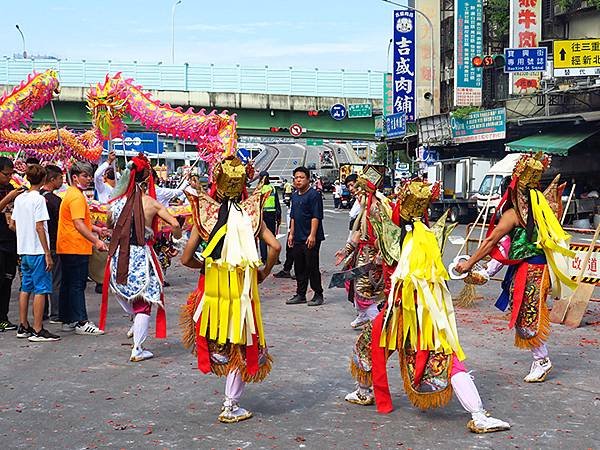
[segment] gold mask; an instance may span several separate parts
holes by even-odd
[[[228,157],[214,167],[213,172],[213,178],[217,187],[217,194],[222,198],[226,197],[234,199],[240,196],[246,184],[246,168],[240,159],[236,157]]]
[[[418,219],[423,217],[430,202],[432,195],[432,185],[419,181],[410,181],[403,186],[399,194],[401,204],[400,209],[400,216],[406,220]]]
[[[549,158],[543,155],[540,151],[537,155],[524,155],[518,162],[513,173],[518,177],[518,187],[522,190],[528,188],[538,188],[544,171],[549,166]]]

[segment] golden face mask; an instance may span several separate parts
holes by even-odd
[[[544,171],[549,166],[549,159],[541,153],[534,155],[526,155],[521,158],[515,167],[514,175],[518,177],[518,187],[522,190],[529,188],[538,188]]]
[[[228,157],[214,167],[213,171],[213,175],[217,188],[217,194],[221,197],[235,198],[239,197],[245,187],[246,179],[246,168],[239,158],[235,157]]]
[[[423,217],[430,202],[432,194],[432,187],[430,184],[419,181],[412,181],[405,184],[401,189],[399,196],[401,204],[400,211],[400,215],[403,219],[408,220],[417,219]]]

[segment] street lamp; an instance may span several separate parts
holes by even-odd
[[[390,38],[388,45],[387,52],[386,71],[390,71],[390,53],[393,42],[393,38]],[[392,63],[392,71],[393,69],[393,61]]]
[[[172,64],[174,64],[175,60],[175,12],[176,6],[182,3],[182,0],[178,0],[173,4],[172,9],[172,29],[171,56]]]
[[[421,11],[416,8],[409,6],[400,4],[390,0],[380,0],[382,1],[396,6],[402,8],[408,9],[414,11],[422,16],[426,21],[430,29],[430,67],[431,81],[430,85],[431,93],[431,114],[433,117],[435,110],[435,105],[434,86],[435,73],[434,56],[434,29],[433,24],[427,15]]]
[[[20,34],[22,39],[23,47],[23,58],[26,59],[27,57],[26,47],[25,42],[25,38],[23,33],[18,24],[16,24],[16,28]]]

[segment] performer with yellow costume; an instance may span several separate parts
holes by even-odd
[[[523,380],[527,382],[543,382],[552,368],[546,343],[550,332],[549,315],[546,298],[551,286],[554,297],[568,297],[575,284],[568,276],[567,256],[575,256],[569,249],[570,236],[562,228],[556,216],[560,203],[560,192],[548,189],[543,193],[538,189],[542,175],[550,162],[548,157],[540,153],[536,155],[523,155],[514,169],[511,183],[497,209],[503,213],[496,227],[492,218],[486,239],[468,260],[457,265],[456,272],[463,273],[470,271],[477,262],[488,255],[504,264],[510,265],[502,285],[503,291],[495,306],[504,311],[510,304],[512,311],[509,326],[515,328],[515,347],[531,350],[534,358],[529,374]],[[503,256],[496,245],[505,235],[510,235],[511,242],[507,258]]]
[[[440,246],[435,233],[421,221],[432,197],[440,188],[415,179],[402,186],[395,216],[398,220],[396,226],[384,216],[380,216],[381,224],[375,227],[379,235],[379,242],[384,243],[382,253],[396,258],[396,266],[391,276],[391,282],[386,306],[371,323],[364,328],[357,341],[351,363],[351,372],[358,385],[357,390],[344,397],[349,402],[362,405],[369,405],[376,402],[378,412],[387,413],[393,411],[387,378],[386,363],[390,354],[397,350],[399,354],[401,371],[405,390],[412,405],[425,409],[443,406],[448,403],[454,391],[465,410],[471,413],[472,419],[467,426],[472,432],[483,433],[509,429],[510,425],[503,421],[487,416],[475,384],[462,363],[465,357],[459,342],[450,293],[446,285],[448,275],[442,261]],[[400,247],[396,252],[387,244],[384,236],[397,236]]]
[[[193,348],[198,360],[198,368],[205,373],[211,372],[219,376],[226,376],[225,399],[219,421],[228,423],[249,419],[253,414],[238,405],[246,382],[260,382],[267,376],[271,368],[271,359],[268,354],[262,320],[258,284],[266,278],[277,261],[281,246],[262,221],[262,208],[265,198],[259,185],[252,195],[247,196],[245,185],[247,178],[252,176],[252,166],[245,166],[238,158],[230,156],[214,166],[212,174],[213,185],[209,195],[200,189],[197,196],[186,192],[192,208],[194,226],[182,257],[183,264],[189,267],[202,269],[197,290],[191,294],[182,312],[182,325],[184,329],[184,346]],[[269,247],[267,261],[262,269],[256,245],[257,236]]]

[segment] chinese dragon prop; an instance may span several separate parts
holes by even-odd
[[[87,96],[88,107],[99,139],[105,140],[121,136],[126,127],[122,119],[127,114],[134,120],[141,123],[147,129],[197,143],[200,158],[212,165],[226,155],[236,154],[236,120],[234,115],[228,115],[226,111],[217,114],[214,110],[207,115],[204,110],[194,111],[191,107],[185,111],[180,108],[174,108],[151,98],[151,94],[143,91],[141,87],[135,85],[132,79],[123,78],[119,72],[112,77],[108,75],[103,83],[91,88]]]
[[[59,92],[59,82],[56,70],[49,69],[39,74],[34,73],[29,75],[26,81],[15,87],[12,92],[3,94],[0,98],[0,129],[16,129],[21,125],[27,126],[31,121],[34,112],[40,109],[52,100],[53,96]]]

